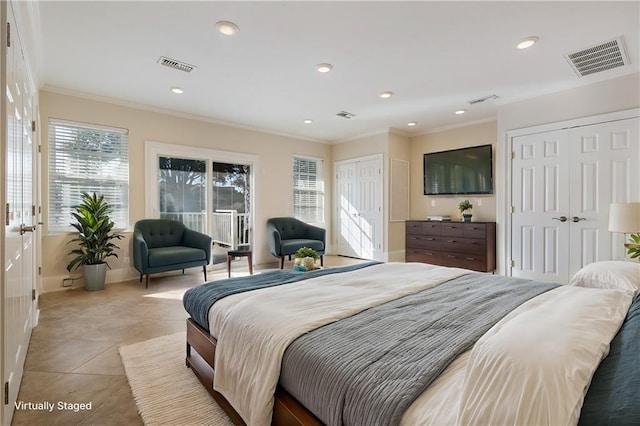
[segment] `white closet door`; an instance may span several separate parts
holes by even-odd
[[[596,261],[625,258],[623,243],[624,236],[610,233],[608,229],[609,205],[613,202],[640,201],[640,174],[637,166],[640,162],[639,118],[632,118],[512,138],[513,159],[512,164],[512,221],[511,252],[513,263],[511,272],[513,276],[549,281],[565,284],[582,266]]]
[[[381,243],[382,239],[380,187],[381,187],[381,173],[380,162],[377,158],[357,163],[357,172],[358,178],[357,182],[358,212],[358,221],[360,232],[360,252],[358,257],[369,259],[378,259],[378,253],[382,250]]]
[[[359,257],[361,242],[361,234],[359,228],[358,208],[356,204],[357,200],[357,168],[356,163],[345,163],[337,166],[337,186],[338,194],[337,204],[338,214],[338,254],[355,257]]]
[[[338,254],[342,255],[368,259],[384,260],[382,245],[383,238],[382,207],[382,187],[381,160],[377,158],[364,158],[359,160],[337,163],[336,168],[336,186],[337,190],[336,209],[338,219],[336,223]]]
[[[640,139],[639,134],[640,119],[636,118],[598,124],[571,129],[571,186],[569,196],[571,201],[570,218],[571,233],[569,266],[571,276],[585,265],[596,261],[626,258],[623,243],[624,236],[612,234],[608,230],[609,206],[612,202],[640,201],[640,175],[638,169],[640,162]]]
[[[568,274],[568,263],[566,258],[569,248],[569,200],[568,196],[569,170],[569,155],[568,134],[566,130],[522,136],[513,138],[512,145],[513,152],[512,169],[512,201],[513,205],[512,226],[512,276],[556,282],[566,282]]]

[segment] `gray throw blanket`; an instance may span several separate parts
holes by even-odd
[[[485,332],[512,310],[524,302],[558,285],[509,277],[471,273],[435,287],[364,311],[358,314],[322,327],[300,337],[289,346],[283,357],[280,384],[323,422],[329,425],[397,425],[407,408],[458,355],[470,349]]]

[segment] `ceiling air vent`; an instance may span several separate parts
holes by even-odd
[[[573,53],[565,55],[565,57],[573,69],[579,76],[583,76],[608,70],[629,64],[629,60],[625,50],[622,36],[613,40]]]
[[[486,96],[485,97],[469,101],[468,103],[473,105],[474,104],[482,103],[488,100],[494,100],[499,98],[497,95],[493,94],[492,95]]]
[[[192,72],[197,66],[192,65],[173,59],[161,56],[157,62],[161,65],[178,70],[186,72]]]
[[[355,114],[344,111],[341,111],[336,114],[336,115],[343,118],[350,119],[357,116]]]

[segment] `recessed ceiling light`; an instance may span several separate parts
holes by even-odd
[[[313,120],[311,119],[307,119],[303,120],[303,123],[308,124],[314,123],[313,122]]]
[[[531,36],[523,39],[519,41],[516,47],[519,49],[525,49],[530,47],[534,45],[539,39],[539,38],[535,36]]]
[[[460,115],[465,113],[467,111],[465,110],[458,110],[454,112],[456,113],[454,114]]]
[[[321,63],[316,65],[316,70],[321,73],[326,73],[330,72],[333,68],[333,67],[331,64],[327,63]]]
[[[216,28],[217,28],[219,32],[225,35],[232,35],[239,31],[239,27],[234,23],[229,21],[218,21],[216,24]]]
[[[391,97],[395,94],[393,92],[389,91],[383,91],[385,92],[381,92],[379,96],[380,96],[380,98],[386,99]]]
[[[410,126],[416,126],[417,124],[417,122],[413,121],[412,122],[408,122],[407,125]]]
[[[176,94],[180,94],[184,93],[184,89],[183,89],[179,87],[173,87],[172,86],[171,91]]]

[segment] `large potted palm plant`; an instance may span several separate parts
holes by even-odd
[[[67,244],[78,243],[78,247],[70,251],[70,255],[74,256],[67,266],[69,273],[82,265],[85,284],[85,288],[89,291],[102,290],[104,286],[108,264],[105,260],[109,256],[118,257],[114,250],[119,249],[112,240],[124,238],[120,233],[112,232],[114,224],[110,217],[112,210],[109,204],[105,202],[103,194],[99,196],[95,193],[89,194],[83,191],[81,204],[77,205],[71,215],[76,221],[70,224],[79,232],[77,237],[70,240]]]

